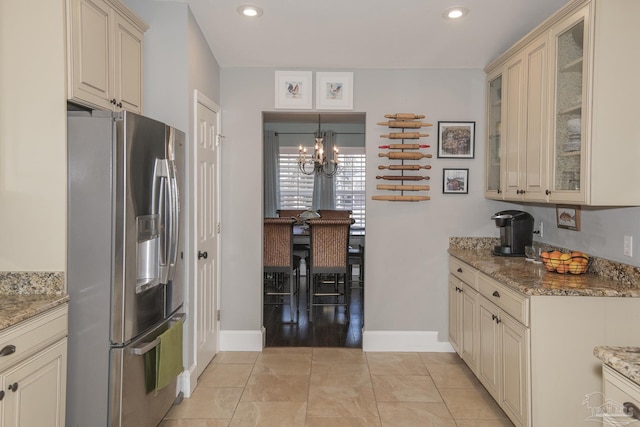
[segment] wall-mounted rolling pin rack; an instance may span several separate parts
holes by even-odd
[[[375,189],[391,193],[372,196],[372,200],[389,201],[408,201],[413,202],[430,200],[430,196],[419,193],[430,191],[430,185],[414,184],[418,181],[429,180],[429,175],[424,175],[423,170],[431,169],[430,164],[415,164],[407,162],[432,158],[433,155],[420,151],[431,147],[429,145],[419,143],[418,139],[429,137],[429,134],[414,130],[432,126],[432,124],[423,122],[424,115],[408,113],[385,114],[386,122],[379,122],[378,125],[385,126],[394,131],[381,135],[381,138],[387,138],[391,140],[400,140],[400,143],[390,143],[379,145],[379,149],[388,151],[380,152],[378,157],[389,159],[393,163],[386,165],[379,165],[377,169],[391,172],[376,176],[376,179],[393,182],[388,184],[378,184]],[[411,181],[411,184],[405,184],[405,181]]]

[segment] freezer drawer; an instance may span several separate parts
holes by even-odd
[[[137,339],[127,346],[111,349],[111,381],[109,427],[156,427],[162,420],[171,407],[176,397],[177,377],[166,387],[156,392],[152,390],[148,394],[145,382],[145,353],[155,351],[157,344],[157,338],[170,328],[170,322],[174,321],[183,314],[179,314],[168,320],[147,334]]]

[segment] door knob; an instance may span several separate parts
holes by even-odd
[[[198,259],[202,259],[201,258],[207,259],[208,255],[208,254],[205,250],[205,252],[198,251]]]

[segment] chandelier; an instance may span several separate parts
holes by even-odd
[[[302,173],[309,175],[311,175],[315,173],[327,177],[332,177],[338,172],[338,151],[337,147],[334,147],[333,159],[330,160],[326,155],[324,150],[323,139],[321,131],[320,114],[318,120],[318,131],[316,132],[314,150],[312,157],[307,157],[307,148],[300,145],[299,148],[299,168]]]

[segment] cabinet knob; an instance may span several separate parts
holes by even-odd
[[[116,105],[116,101],[117,102],[115,98],[113,99],[111,99],[110,102],[111,104]]]
[[[551,191],[547,189],[545,192],[546,195],[550,195],[551,193]]]
[[[118,108],[122,108],[122,102],[120,102],[116,104]]]
[[[497,290],[495,291],[491,294],[495,297],[499,298],[500,296],[499,292]]]
[[[495,319],[496,323],[497,324],[501,323],[501,319],[500,318],[496,316],[496,321]]]
[[[501,194],[502,192],[498,187],[497,192],[497,194]]]
[[[9,385],[8,389],[12,391],[12,392],[16,392],[18,389],[18,383],[16,383],[18,382],[14,383],[10,385]]]
[[[0,351],[0,357],[7,356],[12,354],[15,353],[16,349],[17,348],[13,345],[7,345],[1,350]]]
[[[5,396],[5,394],[4,390],[0,390],[0,401],[2,401]]]
[[[463,272],[462,268],[459,267],[457,270],[457,272],[462,273]]]

